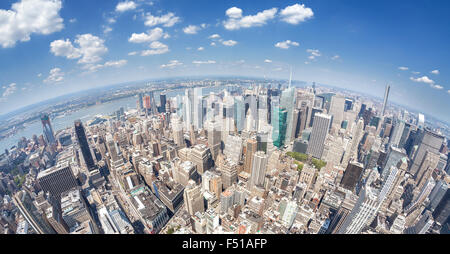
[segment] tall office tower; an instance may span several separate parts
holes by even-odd
[[[69,190],[62,193],[60,201],[61,205],[62,216],[65,222],[69,228],[72,228],[85,222],[88,221],[92,224],[95,225],[87,206],[83,198],[79,189],[74,188]]]
[[[211,168],[213,166],[213,162],[212,157],[210,150],[206,145],[200,144],[194,146],[191,151],[190,158],[189,158],[193,163],[197,165],[197,170],[200,175]]]
[[[396,167],[392,167],[386,178],[381,183],[379,180],[379,175],[376,170],[372,170],[367,178],[367,180],[360,193],[357,201],[349,216],[347,217],[339,231],[336,233],[343,234],[358,234],[367,225],[373,221],[382,203],[392,187],[396,176],[397,176],[398,170]]]
[[[145,97],[144,95],[143,102],[143,107],[145,110],[146,115],[150,115],[149,114],[151,111],[152,106],[151,103],[151,97],[147,95]]]
[[[166,94],[160,94],[160,113],[165,113],[166,111],[166,107],[167,103]]]
[[[345,221],[350,214],[352,210],[353,209],[358,197],[356,195],[352,194],[346,194],[345,198],[342,202],[336,214],[333,218],[326,232],[328,234],[335,234],[340,231],[344,221]]]
[[[86,135],[85,130],[81,121],[82,120],[76,120],[75,123],[75,131],[77,138],[83,157],[85,163],[89,171],[91,171],[95,169],[95,165],[91,152]]]
[[[176,145],[180,147],[184,147],[185,145],[183,129],[183,124],[181,120],[177,115],[173,114],[172,119],[171,117],[172,130],[173,138]]]
[[[405,124],[402,135],[400,139],[399,146],[397,147],[404,148],[405,146],[411,131],[412,127],[410,123],[405,122]]]
[[[306,124],[309,117],[308,114],[309,109],[306,105],[306,103],[300,106],[298,119],[297,126],[298,124],[297,129],[299,130],[296,130],[298,134],[298,136],[300,136],[304,129],[308,127]]]
[[[435,154],[439,154],[439,150],[444,140],[444,138],[442,135],[435,133],[430,130],[426,129],[419,137],[419,144],[417,149],[412,160],[413,163],[410,169],[410,173],[416,177],[418,173],[420,166],[425,156],[427,151]]]
[[[296,89],[292,87],[289,87],[289,88],[283,91],[282,94],[280,101],[280,106],[285,109],[286,109],[287,113],[286,121],[287,125],[286,134],[286,143],[290,143],[294,138],[293,138],[295,134],[294,119],[294,114],[296,98]]]
[[[112,161],[117,161],[121,158],[119,158],[120,153],[120,149],[116,142],[114,140],[111,134],[107,134],[106,137],[106,146],[108,150],[109,156],[110,156]]]
[[[33,202],[32,198],[28,192],[24,190],[20,190],[12,196],[12,200],[24,218],[37,234],[54,234],[55,232],[51,226],[44,220],[43,214]]]
[[[239,133],[244,129],[245,125],[245,105],[244,100],[241,96],[238,96],[234,97],[234,113],[236,128]]]
[[[413,226],[409,228],[408,228],[403,232],[406,234],[424,234],[430,229],[434,222],[432,215],[432,214],[430,211],[426,210],[421,216],[418,222]]]
[[[151,110],[152,114],[156,114],[157,112],[157,108],[155,99],[154,94],[153,90],[152,92],[151,90],[149,93],[150,100]]]
[[[324,114],[315,114],[314,122],[308,147],[307,154],[319,159],[322,157],[323,152],[324,148],[324,144],[332,121],[332,116]]]
[[[246,103],[246,109],[248,105],[248,110],[246,110],[249,120],[248,118],[246,129],[249,131],[257,131],[258,117],[258,110],[257,112],[258,107],[258,103],[256,95],[250,95],[248,96],[247,96],[245,101]]]
[[[198,130],[203,128],[203,91],[201,87],[196,87],[195,89],[194,87],[193,100],[192,108],[193,112],[193,123],[194,127]]]
[[[433,213],[433,218],[434,218],[436,222],[440,223],[442,226],[447,221],[450,215],[450,189],[447,189],[446,193],[445,194],[437,206]]]
[[[354,162],[350,162],[347,167],[342,178],[340,183],[342,187],[351,191],[354,191],[362,175],[363,171],[363,165],[362,163]]]
[[[50,118],[48,114],[45,113],[41,115],[41,120],[43,127],[43,132],[46,140],[48,144],[56,144],[56,140],[54,134],[50,121]]]
[[[444,196],[448,189],[448,184],[443,180],[439,180],[436,184],[429,196],[428,199],[429,197],[430,202],[428,207],[430,211],[434,211]]]
[[[359,118],[363,117],[364,113],[367,109],[367,105],[363,103],[361,106],[361,108],[358,114],[358,118]]]
[[[143,98],[144,97],[143,93],[139,93],[138,96],[138,106],[139,108],[137,109],[142,110],[144,109],[144,105]]]
[[[344,117],[345,99],[345,97],[340,95],[336,95],[332,97],[330,107],[328,114],[333,116],[332,126],[338,129],[340,128]]]
[[[56,200],[60,199],[62,193],[73,188],[78,187],[78,183],[68,162],[64,162],[64,163],[57,165],[53,167],[40,172],[37,177],[37,180],[41,188],[45,193],[49,192]]]
[[[283,206],[283,213],[279,215],[281,215],[281,221],[283,225],[287,228],[290,228],[292,225],[294,221],[297,214],[298,208],[297,202],[296,200],[292,200],[288,201],[284,200],[280,202],[286,203],[284,204],[280,204],[280,206]]]
[[[285,145],[286,139],[286,133],[288,132],[287,125],[287,120],[288,112],[286,109],[278,107],[279,106],[275,106],[273,107],[272,116],[272,124],[273,130],[272,135],[273,145],[279,148],[283,147]]]
[[[217,157],[220,152],[222,136],[221,133],[221,123],[213,120],[213,121],[208,122],[205,124],[206,126],[208,142],[208,147],[209,145],[213,158],[213,160],[216,161]]]
[[[70,232],[70,228],[67,225],[63,219],[61,211],[58,206],[57,204],[48,204],[44,211],[46,216],[47,220],[54,230],[59,234],[67,234]]]
[[[259,151],[254,154],[253,159],[251,177],[250,182],[252,187],[255,186],[260,187],[264,185],[265,175],[267,167],[267,163],[268,159],[267,155],[263,152]]]
[[[423,114],[419,113],[418,117],[418,121],[417,125],[419,129],[424,129],[425,127],[425,116]]]
[[[197,185],[194,181],[190,180],[188,184],[184,190],[184,200],[186,209],[192,217],[195,213],[200,212],[200,213],[204,212],[204,200],[201,189],[201,185]]]
[[[346,167],[351,159],[357,159],[358,146],[362,139],[364,134],[364,123],[362,119],[359,119],[356,126],[353,131],[350,149],[346,150],[343,157],[342,162],[343,166]]]
[[[417,173],[414,178],[416,184],[416,188],[421,189],[427,181],[431,176],[433,172],[436,168],[438,164],[439,160],[439,154],[437,154],[427,151]]]
[[[231,159],[226,159],[221,166],[220,170],[222,174],[221,175],[223,187],[225,189],[231,186],[238,181],[238,177],[237,164],[230,160]]]
[[[382,118],[385,114],[385,111],[389,96],[390,89],[390,85],[387,85],[385,91],[384,99],[382,108],[381,112],[381,116]]]
[[[222,105],[223,105],[223,115],[222,124],[223,122],[222,129],[222,138],[225,142],[228,135],[228,134],[236,132],[235,131],[235,127],[234,118],[233,113],[234,115],[234,99],[227,93],[229,92],[225,92],[225,94]]]
[[[350,99],[345,99],[345,105],[344,110],[345,112],[349,111],[353,109],[353,101]]]
[[[232,160],[235,164],[238,164],[241,159],[242,155],[243,146],[243,142],[241,137],[233,135],[229,135],[225,143],[225,146],[224,153],[228,159]]]
[[[247,141],[245,158],[244,165],[244,171],[249,174],[251,173],[253,161],[253,157],[254,155],[257,151],[257,140],[255,139],[248,139]]]
[[[309,91],[298,90],[296,97],[296,101],[297,103],[296,108],[298,109],[302,109],[304,110],[305,122],[305,126],[303,129],[310,127],[312,125],[311,121],[313,120],[312,110],[315,106],[316,108],[315,100],[316,96],[312,93],[308,92]],[[319,105],[316,107],[323,106],[324,97],[320,96],[323,100],[322,101],[322,105]]]
[[[259,95],[258,98],[258,131],[262,131],[268,124],[268,96],[266,95]]]
[[[433,179],[429,179],[419,190],[421,190],[414,200],[405,207],[404,211],[409,214],[410,213],[414,210],[421,205],[422,205],[425,200],[430,194],[432,190],[436,184],[434,180]]]
[[[390,144],[395,146],[397,147],[401,147],[400,145],[400,141],[402,137],[405,126],[405,122],[403,120],[399,119],[398,118],[394,126],[393,132],[391,135],[390,140]]]
[[[389,170],[392,166],[396,166],[400,163],[403,158],[407,159],[407,155],[400,149],[394,146],[390,146],[387,152],[387,155],[386,159],[382,162],[381,167],[381,174],[383,178],[389,171]]]

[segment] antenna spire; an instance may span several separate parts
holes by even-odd
[[[291,88],[292,76],[292,65],[290,68],[290,75],[289,84],[289,88]]]

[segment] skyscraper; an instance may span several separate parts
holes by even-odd
[[[263,152],[259,151],[254,154],[253,159],[251,176],[250,180],[251,182],[251,186],[256,186],[260,187],[264,185],[265,175],[267,167],[267,163],[268,159],[267,155]]]
[[[244,171],[250,174],[252,169],[253,159],[253,157],[257,150],[257,140],[255,139],[248,139],[247,142],[245,157],[244,167]]]
[[[95,165],[90,149],[86,135],[84,127],[81,121],[82,120],[76,120],[75,123],[75,130],[78,142],[84,159],[84,161],[89,171],[91,171],[95,169]]]
[[[331,103],[330,108],[328,114],[333,116],[333,118],[332,125],[337,128],[339,129],[343,120],[344,116],[345,102],[345,97],[340,95],[334,95],[331,100]]]
[[[314,120],[314,122],[308,147],[307,152],[307,154],[319,159],[323,156],[322,155],[324,149],[324,145],[332,119],[333,118],[329,115],[325,114],[316,114]]]
[[[193,180],[189,180],[189,182],[184,191],[184,200],[186,209],[191,216],[198,212],[204,212],[204,199],[201,190],[201,185],[196,185],[194,181]]]
[[[287,120],[288,112],[286,109],[275,106],[273,109],[273,115],[272,119],[273,133],[272,132],[273,145],[279,148],[283,147],[285,143],[286,139],[286,134],[288,130],[287,127]]]
[[[410,169],[410,173],[415,176],[418,172],[422,162],[427,152],[427,151],[431,153],[438,154],[444,140],[443,136],[427,129],[426,128],[419,138],[419,143],[418,148],[413,157],[412,160],[413,163]]]
[[[165,113],[166,111],[166,102],[167,104],[166,98],[166,94],[160,94],[160,113]]]
[[[52,127],[50,121],[49,115],[46,113],[45,113],[41,115],[41,121],[43,126],[43,130],[44,136],[48,144],[55,144],[56,142],[56,141]]]
[[[41,188],[45,193],[49,192],[56,200],[60,199],[62,193],[78,186],[78,184],[69,163],[65,162],[66,163],[61,164],[40,172],[37,177],[37,180]]]
[[[390,85],[387,85],[385,91],[384,99],[382,108],[381,113],[381,117],[383,117],[384,116],[387,103],[389,96],[390,89]]]

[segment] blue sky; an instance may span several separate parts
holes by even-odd
[[[103,1],[81,0],[1,0],[0,8],[0,115],[24,106],[67,93],[117,83],[146,79],[188,75],[239,75],[280,78],[289,78],[289,66],[293,67],[293,79],[322,83],[382,96],[387,83],[391,84],[391,100],[409,106],[450,122],[450,95],[449,72],[450,58],[449,1],[409,0],[386,1],[328,0],[297,1],[165,0]]]

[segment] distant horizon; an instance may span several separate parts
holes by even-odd
[[[105,89],[123,86],[131,85],[144,86],[145,84],[140,85],[137,83],[146,82],[161,82],[168,81],[172,79],[183,79],[187,80],[191,79],[194,81],[200,81],[201,79],[212,78],[219,79],[223,78],[238,79],[243,79],[245,78],[257,80],[271,80],[275,81],[288,82],[290,79],[283,79],[271,77],[258,77],[244,76],[222,75],[206,75],[202,76],[195,75],[191,76],[176,76],[172,77],[160,78],[147,79],[123,82],[112,84],[105,85],[93,88],[90,88],[60,95],[34,103],[29,104],[6,113],[0,115],[0,118],[4,118],[19,111],[19,115],[31,110],[26,109],[28,108],[39,105],[53,100],[57,101],[62,97],[72,97],[78,94],[85,93],[89,91],[96,90],[100,91]],[[326,84],[315,82],[317,86],[321,86],[362,94],[360,95],[370,96],[378,99],[383,101],[384,95],[377,95],[342,87],[336,85]],[[409,110],[413,110],[419,113],[430,116],[446,124],[450,124],[450,121],[445,120],[432,114],[418,109],[392,100],[390,95],[388,100],[388,104],[391,103]],[[300,80],[292,80],[293,83],[305,83],[305,86],[310,86],[312,82]],[[8,119],[13,117],[14,116],[9,116]],[[391,90],[392,93],[392,87]]]

